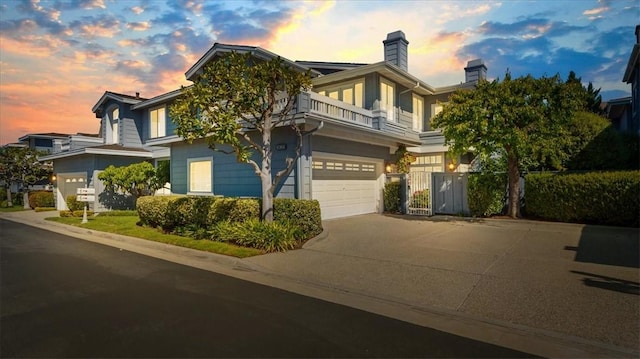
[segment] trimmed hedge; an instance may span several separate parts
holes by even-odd
[[[84,215],[84,210],[71,211],[65,210],[67,211],[60,211],[59,213],[60,217],[83,217]],[[87,210],[87,216],[93,216],[94,214],[94,212],[89,210]]]
[[[470,212],[473,217],[486,217],[497,214],[502,214],[504,210],[507,196],[507,187],[508,177],[506,173],[470,173],[468,177],[468,189],[467,194]]]
[[[577,222],[638,227],[640,223],[640,171],[626,171],[622,172],[595,172],[580,174],[528,174],[525,183],[525,203],[528,216],[565,222]]]
[[[395,182],[390,182],[386,183],[384,189],[383,193],[384,201],[384,209],[386,212],[397,213],[401,213],[401,182],[397,181]]]
[[[184,226],[189,231],[177,230],[184,233],[189,232],[194,232],[197,227],[207,230],[213,228],[220,222],[228,221],[234,223],[244,222],[248,220],[260,220],[261,200],[254,198],[231,198],[176,196],[145,196],[138,199],[137,208],[141,223],[154,227],[160,227],[164,230],[171,231]],[[295,239],[300,240],[308,239],[322,232],[320,206],[318,201],[280,198],[274,198],[274,221],[290,225],[296,228]]]
[[[29,193],[28,197],[29,205],[32,209],[39,207],[54,207],[54,197],[52,191],[34,191]]]
[[[144,196],[137,199],[136,204],[136,209],[140,218],[141,223],[153,227],[170,228],[171,224],[171,218],[169,214],[169,206],[171,202],[183,197],[184,196]]]
[[[316,200],[290,199],[286,198],[274,198],[274,221],[287,222],[300,229],[301,232],[297,234],[296,239],[308,239],[321,233],[323,229],[322,226],[320,203]]]

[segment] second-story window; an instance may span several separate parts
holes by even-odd
[[[166,124],[165,107],[158,108],[149,110],[149,138],[155,138],[162,137],[166,136]]]
[[[422,128],[424,116],[424,108],[423,101],[422,97],[413,94],[413,105],[412,110],[413,126],[413,130],[418,131],[422,131]]]
[[[119,110],[120,109],[116,108],[111,112],[110,120],[111,124],[111,137],[112,143],[117,144],[119,143]]]
[[[347,83],[343,83],[336,86],[332,86],[322,90],[318,91],[319,94],[327,96],[359,107],[363,107],[364,87],[364,81],[365,80],[361,79],[354,82]]]
[[[380,103],[381,109],[386,110],[387,114],[387,120],[391,122],[396,122],[395,109],[395,96],[394,85],[390,82],[384,79],[381,79],[380,84]]]

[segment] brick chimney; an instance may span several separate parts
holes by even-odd
[[[465,82],[467,83],[472,82],[477,83],[481,79],[486,79],[487,68],[484,63],[483,59],[476,59],[468,62],[466,67],[464,68],[465,72]]]
[[[384,47],[384,61],[392,63],[405,71],[408,71],[408,46],[409,42],[406,40],[405,35],[402,31],[399,30],[388,34],[386,40],[383,41]]]

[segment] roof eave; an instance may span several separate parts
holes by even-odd
[[[205,64],[212,60],[215,55],[219,53],[227,53],[231,52],[246,53],[250,53],[255,57],[260,59],[269,60],[279,57],[283,59],[288,65],[302,72],[310,71],[313,76],[320,76],[319,72],[308,68],[288,59],[269,51],[256,46],[236,45],[216,43],[185,73],[186,80],[193,81]]]
[[[623,82],[627,83],[631,83],[633,80],[633,72],[638,70],[638,66],[640,55],[640,44],[635,44],[630,56],[623,78]]]

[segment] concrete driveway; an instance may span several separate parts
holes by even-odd
[[[635,355],[640,351],[639,256],[639,229],[514,220],[487,220],[473,221],[444,217],[421,218],[377,215],[365,215],[324,222],[325,233],[306,244],[302,250],[258,256],[242,260],[256,268],[303,282],[321,285],[337,290],[405,304],[413,308],[439,311],[533,329],[540,333],[563,336],[576,342],[595,343],[606,348],[628,350]]]

